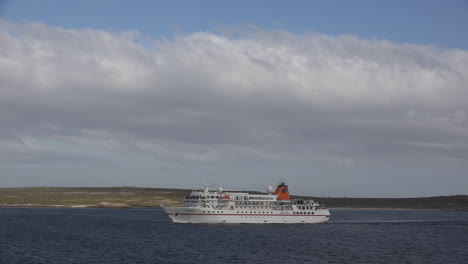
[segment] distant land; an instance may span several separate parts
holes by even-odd
[[[190,190],[184,189],[150,188],[130,187],[29,187],[25,188],[0,188],[0,206],[5,207],[72,207],[95,208],[159,208],[161,203],[167,206],[182,205],[184,196],[190,193]],[[468,195],[439,196],[433,197],[411,198],[332,198],[297,196],[292,197],[309,198],[324,204],[330,208],[364,208],[387,209],[425,209],[448,210],[468,210]]]

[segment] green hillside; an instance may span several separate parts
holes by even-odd
[[[327,207],[334,208],[370,208],[393,209],[428,209],[451,210],[468,210],[468,195],[455,195],[453,196],[423,197],[424,198],[311,198],[314,200],[320,201],[320,203],[324,203]]]
[[[159,208],[160,204],[164,204],[168,206],[177,205],[181,205],[183,201],[183,197],[188,194],[191,190],[177,189],[155,188],[122,187],[31,187],[29,188],[0,188],[0,206],[38,206],[79,207],[126,208]],[[416,198],[331,198],[309,197],[312,199],[324,204],[330,208],[372,208],[393,209],[397,208],[402,209],[429,209],[452,210],[468,210],[468,195],[456,195],[454,196],[447,196]]]
[[[52,206],[75,207],[110,207],[133,208],[153,208],[158,207],[162,204],[169,205],[180,205],[188,191],[179,189],[149,188],[127,187],[107,187],[103,188],[97,187],[32,187],[30,188],[0,188],[0,206]]]

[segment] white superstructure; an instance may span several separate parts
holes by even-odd
[[[330,217],[328,209],[318,203],[311,200],[295,199],[290,199],[288,188],[284,183],[280,183],[273,194],[272,186],[267,187],[268,194],[253,194],[242,192],[226,192],[221,187],[216,191],[212,191],[208,188],[213,185],[203,185],[202,189],[192,191],[190,195],[186,196],[184,200],[184,206],[178,207],[162,207],[169,217],[176,223],[320,223],[328,221]]]

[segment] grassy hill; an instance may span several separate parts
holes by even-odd
[[[0,188],[0,206],[48,206],[71,207],[136,208],[159,208],[160,204],[164,204],[168,206],[177,205],[181,205],[183,201],[183,197],[188,194],[191,190],[177,189],[155,188],[122,187],[31,187],[29,188]],[[390,209],[394,208],[407,209],[430,209],[453,210],[468,210],[468,195],[457,195],[455,196],[448,196],[417,198],[331,198],[309,197],[312,199],[324,204],[330,208],[375,208]]]
[[[328,208],[369,208],[392,209],[428,209],[451,210],[468,210],[468,195],[455,195],[453,196],[440,196],[434,197],[412,198],[317,198],[311,198],[314,200],[320,201],[320,203],[324,203]]]
[[[133,208],[153,208],[158,207],[161,203],[169,206],[182,204],[183,198],[189,191],[178,189],[150,188],[126,187],[106,187],[102,188],[98,187],[32,187],[30,188],[0,188],[0,206],[52,206],[75,207],[110,207]]]

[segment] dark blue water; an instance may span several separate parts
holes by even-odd
[[[393,210],[332,210],[332,221],[326,224],[306,225],[194,225],[172,224],[161,210],[86,209],[30,208],[0,208],[0,263],[181,263],[389,263],[468,263],[468,212]]]

